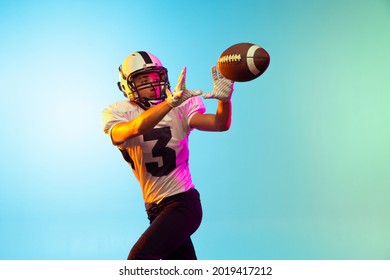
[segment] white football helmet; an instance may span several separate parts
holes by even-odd
[[[130,54],[119,67],[119,79],[118,86],[125,96],[126,97],[140,105],[143,109],[147,110],[151,106],[155,105],[166,99],[166,89],[170,89],[170,86],[168,76],[168,72],[166,68],[162,66],[162,64],[158,58],[152,54],[144,51],[139,51]],[[151,72],[159,74],[161,80],[137,86],[136,86],[133,78],[140,74],[151,73]],[[142,98],[139,93],[140,89],[159,87],[161,88],[161,95],[155,99]]]

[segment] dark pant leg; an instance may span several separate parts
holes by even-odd
[[[188,239],[188,240],[183,243],[175,250],[168,255],[163,258],[163,260],[196,260],[197,258],[196,254],[191,238]]]
[[[198,192],[194,188],[184,193],[167,198],[159,205],[154,217],[151,217],[151,223],[147,230],[143,233],[132,249],[129,254],[128,259],[196,259],[196,254],[190,236],[196,231],[200,224],[202,217],[202,210]]]

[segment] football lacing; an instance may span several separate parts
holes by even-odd
[[[227,55],[220,57],[219,62],[220,63],[227,63],[236,62],[241,60],[241,54],[230,54],[232,55]]]

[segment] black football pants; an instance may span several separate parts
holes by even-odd
[[[199,194],[196,189],[191,189],[186,192],[174,195],[163,199],[161,203],[157,204],[146,204],[146,210],[150,221],[150,225],[147,229],[141,236],[131,250],[128,256],[128,260],[145,260],[149,259],[178,260],[193,260],[197,259],[193,244],[190,237],[199,227],[202,219],[202,209]]]

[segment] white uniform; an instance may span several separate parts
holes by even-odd
[[[188,137],[191,131],[189,124],[191,117],[196,113],[205,113],[205,108],[200,96],[189,99],[180,106],[172,109],[150,132],[130,139],[118,146],[126,160],[132,168],[135,175],[141,185],[144,201],[147,203],[159,203],[163,198],[186,191],[194,187],[189,168],[189,160]],[[128,101],[119,101],[104,109],[103,114],[103,124],[104,132],[110,135],[112,127],[116,124],[122,122],[127,122],[134,119],[144,111],[139,106]]]

